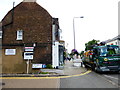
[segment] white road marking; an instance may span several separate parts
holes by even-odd
[[[111,76],[105,75],[103,76],[111,78],[118,80],[119,79]]]
[[[111,83],[111,84],[115,86],[120,87],[118,84],[119,83],[116,83],[112,81],[107,78],[105,78],[109,76],[108,75],[97,75],[100,76],[102,78],[103,78],[107,81]],[[106,76],[104,77],[102,76]],[[115,78],[114,76],[113,78]],[[118,79],[117,77],[116,79]],[[110,77],[111,77],[111,76],[110,75]]]

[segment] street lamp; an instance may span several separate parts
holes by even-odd
[[[77,18],[85,18],[82,16],[80,17],[73,17],[73,30],[74,42],[74,49],[76,49],[75,38],[75,26],[74,19]]]

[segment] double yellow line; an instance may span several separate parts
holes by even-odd
[[[53,79],[66,78],[72,77],[81,76],[87,74],[91,72],[91,70],[89,70],[84,73],[79,74],[75,75],[65,76],[53,77],[0,77],[0,79]]]

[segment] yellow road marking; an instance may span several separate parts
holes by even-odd
[[[72,77],[81,76],[87,74],[91,72],[91,70],[89,70],[84,73],[79,74],[75,75],[66,76],[54,77],[0,77],[0,79],[53,79],[66,78]]]

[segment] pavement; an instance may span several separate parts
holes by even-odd
[[[87,71],[87,69],[83,67],[76,65],[78,66],[73,65],[77,62],[71,61],[66,61],[65,63],[64,70],[63,68],[64,75],[74,75],[83,73]],[[73,62],[74,62],[74,63],[73,64]]]
[[[42,72],[49,72],[49,74],[4,74],[0,75],[0,77],[46,77],[61,76],[66,76],[75,75],[83,73],[84,73],[88,70],[86,68],[79,66],[75,66],[75,64],[76,62],[72,60],[70,61],[65,61],[65,66],[64,64],[63,68],[55,69],[41,69]],[[78,61],[77,63],[79,63]]]

